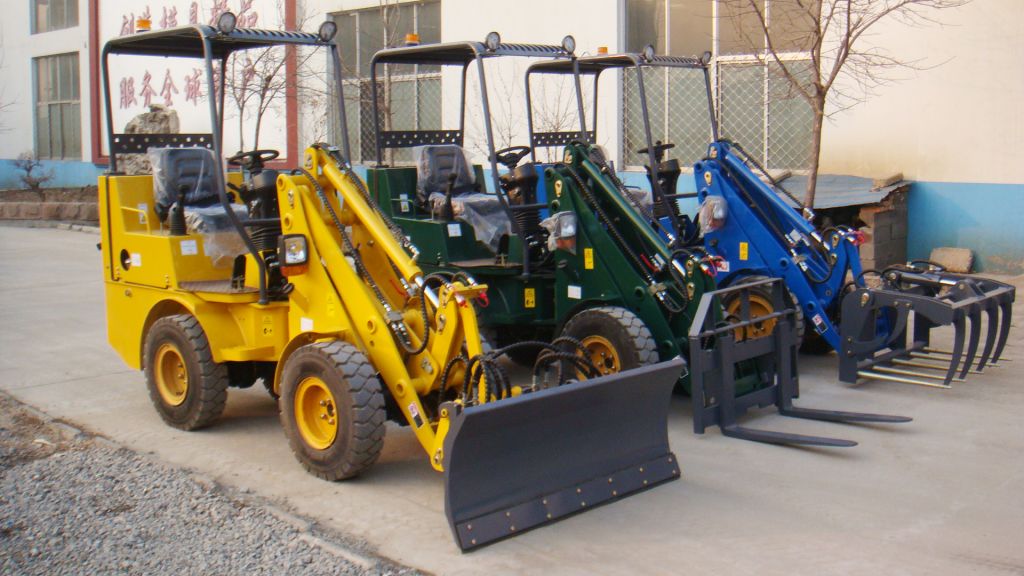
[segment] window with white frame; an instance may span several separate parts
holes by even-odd
[[[35,113],[35,144],[38,157],[53,159],[81,159],[81,120],[80,97],[79,53],[68,53],[51,56],[33,58]]]
[[[339,31],[337,36],[344,68],[346,105],[346,120],[354,161],[372,162],[376,158],[370,62],[375,53],[386,46],[398,46],[404,44],[407,34],[418,34],[421,44],[440,42],[440,0],[381,5],[377,7],[334,14]],[[377,69],[378,96],[384,116],[384,130],[432,130],[441,128],[441,74],[438,66],[389,65]],[[393,160],[403,160],[397,156],[408,155],[409,150],[395,150]]]
[[[713,55],[712,83],[721,136],[740,143],[749,152],[771,168],[804,169],[809,165],[813,113],[809,105],[795,93],[769,53],[760,19],[748,0],[626,0],[626,49],[637,52],[652,43],[657,53],[681,56],[695,56],[710,50]],[[697,161],[704,152],[693,137],[701,131],[696,123],[705,109],[703,86],[679,85],[667,72],[660,85],[645,77],[654,138],[668,141],[685,140],[684,146],[677,143],[676,156],[683,162]],[[813,24],[797,0],[756,0],[756,7],[766,19],[775,51],[794,75],[810,74],[809,26]],[[637,103],[627,74],[624,84],[624,162],[631,167],[645,163],[635,150],[645,145],[638,112],[630,111]]]
[[[78,0],[32,0],[32,33],[35,34],[78,26]]]

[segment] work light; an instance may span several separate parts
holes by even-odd
[[[217,24],[218,30],[223,34],[230,34],[235,30],[237,22],[237,18],[235,14],[229,11],[225,11],[218,17]]]
[[[335,22],[331,20],[325,20],[320,26],[317,33],[319,40],[324,43],[330,42],[335,36],[337,32],[337,26]]]
[[[501,42],[501,38],[499,32],[493,31],[488,33],[485,39],[485,46],[489,51],[493,51],[497,50]]]
[[[566,53],[570,54],[574,53],[576,46],[576,41],[572,35],[568,35],[563,38],[561,45],[563,49]]]
[[[278,251],[281,265],[281,275],[288,276],[300,274],[307,270],[308,252],[307,245],[307,241],[304,235],[300,234],[291,234],[280,236]]]

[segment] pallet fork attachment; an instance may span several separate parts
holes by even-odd
[[[725,436],[766,443],[834,447],[853,447],[858,443],[849,440],[746,428],[738,424],[738,419],[751,408],[775,405],[781,415],[821,421],[853,423],[902,423],[912,421],[909,417],[803,408],[794,407],[793,401],[799,394],[796,366],[797,343],[796,309],[786,301],[782,279],[774,278],[704,293],[689,334],[692,395],[694,406],[694,432],[700,434],[708,427],[718,425]],[[750,291],[757,286],[770,286],[774,313],[752,317],[750,309]],[[740,292],[741,306],[736,315],[720,321],[717,312],[723,295]],[[770,336],[757,338],[743,338],[744,329],[752,325],[772,321],[776,324]],[[738,380],[756,378],[758,383],[751,392],[736,397]]]
[[[1016,290],[1013,286],[991,279],[950,273],[925,262],[887,268],[882,273],[881,288],[860,288],[846,295],[842,301],[841,318],[840,380],[853,383],[860,377],[949,389],[954,381],[963,382],[969,374],[982,372],[986,366],[997,365],[1007,342]],[[953,326],[953,343],[951,351],[932,347],[932,328]],[[986,327],[985,343],[981,346],[982,318],[984,314]],[[880,330],[879,325],[887,325],[888,330]]]
[[[456,541],[463,551],[476,548],[680,477],[681,467],[668,446],[667,421],[672,390],[686,364],[678,357],[673,360],[610,375],[537,391],[505,400],[463,408],[451,402],[441,408],[451,412],[451,426],[445,440],[446,514]]]

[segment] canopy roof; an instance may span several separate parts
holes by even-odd
[[[316,34],[303,32],[239,28],[226,34],[211,26],[203,25],[194,25],[141,33],[115,38],[108,41],[104,48],[104,53],[204,58],[204,38],[210,42],[213,57],[219,59],[223,58],[235,51],[279,45],[303,45],[320,46],[333,45],[335,41],[322,42]]]

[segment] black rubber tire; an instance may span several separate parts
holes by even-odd
[[[229,384],[228,371],[226,364],[214,362],[209,342],[197,319],[187,314],[162,317],[152,325],[147,333],[144,346],[143,366],[151,400],[162,418],[169,426],[184,430],[195,430],[208,426],[223,413]],[[188,380],[188,385],[184,401],[176,406],[167,403],[159,393],[154,374],[154,356],[159,348],[166,343],[173,345],[178,351],[184,361]]]
[[[624,308],[612,306],[603,306],[583,310],[575,314],[564,326],[560,335],[582,340],[590,336],[602,336],[613,346],[619,357],[620,371],[656,363],[659,359],[656,344],[650,331],[641,319],[634,313]]]
[[[371,467],[378,458],[383,447],[386,417],[384,395],[376,372],[363,353],[351,344],[340,341],[304,345],[295,351],[286,361],[281,380],[280,418],[293,452],[300,463],[312,474],[325,480],[334,481],[354,477]],[[324,449],[318,449],[306,443],[300,434],[294,411],[295,395],[298,384],[308,376],[316,376],[327,386],[336,404],[339,424],[335,440]]]
[[[786,287],[785,292],[785,297],[790,305],[793,305],[796,311],[795,323],[796,325],[796,338],[798,350],[802,346],[806,332],[806,321],[801,307],[791,292]],[[770,279],[767,276],[755,275],[743,278],[731,285],[735,286]],[[771,289],[766,286],[752,289],[751,291],[759,294],[769,302],[772,300]],[[724,309],[728,307],[729,299],[723,299],[722,304]],[[739,293],[735,293],[737,298]]]

